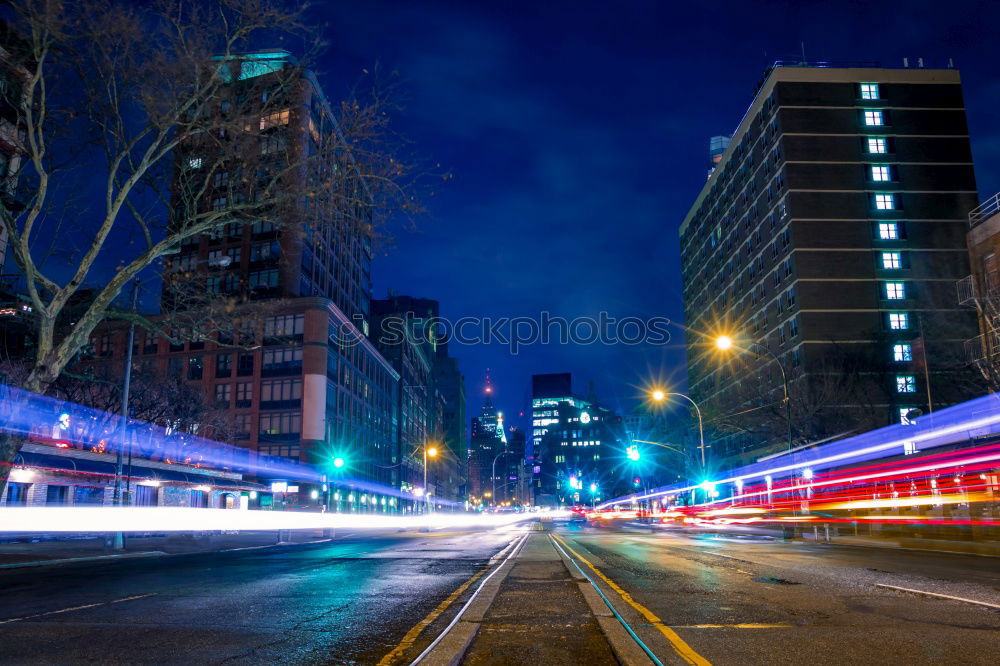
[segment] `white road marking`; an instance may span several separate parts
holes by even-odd
[[[996,609],[1000,609],[1000,605],[976,600],[949,595],[896,586],[885,584],[874,584],[878,587],[886,588],[918,594],[959,601],[991,608]]]
[[[144,598],[156,595],[158,593],[148,593],[150,594],[136,595],[105,602],[101,602],[66,608],[33,615],[15,618],[11,618],[4,620],[0,620],[0,624],[4,624],[69,612],[101,606]]]

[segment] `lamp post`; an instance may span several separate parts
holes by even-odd
[[[495,467],[496,463],[499,458],[507,453],[507,451],[502,451],[494,457],[492,464],[491,478],[492,488],[492,497],[494,498],[494,502],[498,501],[496,498],[496,480]]]
[[[759,358],[767,356],[777,364],[782,378],[786,420],[787,428],[787,442],[788,450],[791,451],[792,447],[792,425],[790,407],[790,399],[788,379],[784,366],[780,359],[766,346],[752,340],[750,347],[758,351],[744,350],[755,354]],[[733,339],[729,336],[723,335],[716,338],[715,345],[719,350],[726,351],[732,348],[741,349],[735,345]]]
[[[438,453],[437,447],[429,446],[425,443],[423,450],[424,455],[423,466],[423,487],[425,503],[425,513],[430,512],[430,493],[428,492],[427,481],[427,477],[428,459],[436,457]]]
[[[135,333],[135,323],[133,318],[129,325],[126,350],[120,412],[121,423],[120,432],[120,440],[116,453],[115,479],[113,493],[113,504],[118,505],[122,504],[122,495],[121,488],[123,468],[123,448],[128,438],[128,408]],[[136,278],[133,282],[130,300],[132,315],[137,311],[138,291],[140,281]],[[115,532],[113,537],[112,548],[118,550],[124,550],[124,536],[122,532]],[[129,443],[129,462],[131,470],[131,443]]]
[[[667,392],[656,388],[651,394],[652,399],[657,402],[662,402],[669,396],[675,396],[683,398],[689,402],[695,409],[697,416],[699,428],[699,448],[701,452],[701,460],[702,470],[706,469],[706,457],[702,413],[697,403],[687,395],[679,392]],[[655,441],[650,443],[657,444]]]

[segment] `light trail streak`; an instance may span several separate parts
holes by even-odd
[[[763,462],[754,463],[734,470],[729,477],[711,481],[717,486],[731,483],[739,485],[753,478],[762,481],[803,471],[825,469],[849,462],[860,462],[881,457],[892,451],[902,454],[907,446],[920,450],[950,444],[975,435],[997,434],[1000,430],[1000,396],[989,395],[919,418],[916,424],[890,426],[804,451],[799,451]],[[598,509],[647,499],[688,493],[702,489],[702,481],[693,484],[670,486],[647,493],[620,497],[601,504]],[[742,496],[738,495],[719,499],[718,501],[731,501]],[[814,485],[810,483],[795,486]]]
[[[215,531],[219,530],[260,531],[319,529],[415,529],[425,527],[436,529],[461,528],[494,528],[537,518],[537,513],[494,514],[436,513],[414,516],[304,512],[253,511],[226,509],[195,509],[180,507],[10,507],[0,509],[0,532],[33,533],[174,532]]]

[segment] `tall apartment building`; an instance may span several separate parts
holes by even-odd
[[[163,310],[172,312],[189,306],[184,296],[192,286],[210,299],[226,299],[235,304],[234,317],[239,318],[241,307],[251,312],[238,341],[226,333],[174,343],[151,336],[137,345],[143,354],[159,355],[169,371],[199,382],[221,408],[230,410],[239,434],[236,443],[266,456],[276,456],[321,465],[330,472],[331,484],[302,485],[294,502],[311,505],[326,502],[332,510],[402,510],[411,500],[388,493],[354,491],[344,479],[372,481],[399,489],[399,480],[392,470],[398,462],[397,402],[400,374],[369,339],[372,254],[370,228],[363,220],[344,223],[345,213],[309,197],[310,174],[297,166],[304,155],[312,155],[337,129],[334,115],[314,75],[282,50],[243,55],[239,61],[220,63],[220,75],[227,75],[234,99],[259,101],[260,109],[244,104],[232,126],[251,128],[246,134],[223,134],[220,141],[241,141],[239,151],[222,151],[240,164],[220,163],[218,138],[182,145],[178,151],[175,192],[184,193],[185,183],[204,183],[193,174],[212,168],[208,191],[175,201],[175,215],[224,209],[253,197],[251,172],[291,170],[290,191],[302,191],[301,201],[286,203],[265,219],[235,221],[212,233],[191,237],[169,260],[164,281]],[[269,302],[265,315],[253,315],[253,303]],[[346,466],[334,470],[329,462],[341,456]],[[226,99],[221,99],[219,113],[232,113]],[[362,206],[350,215],[367,215]]]
[[[952,284],[969,272],[965,243],[966,213],[978,202],[959,73],[954,70],[901,69],[843,66],[784,66],[778,62],[767,73],[717,167],[680,225],[690,390],[695,400],[721,418],[766,405],[771,406],[728,418],[750,432],[716,431],[711,454],[724,464],[786,446],[781,368],[787,372],[795,444],[852,430],[895,422],[909,410],[936,408],[969,397],[959,380],[963,341],[975,333],[975,316],[956,304]],[[711,349],[714,335],[732,335],[737,345],[726,354]]]

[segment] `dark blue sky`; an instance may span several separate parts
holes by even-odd
[[[315,17],[328,23],[329,50],[318,70],[332,99],[376,62],[401,77],[407,99],[398,127],[414,142],[416,152],[454,172],[455,179],[429,200],[430,214],[415,231],[401,232],[373,270],[377,297],[388,289],[440,300],[444,316],[537,316],[543,310],[571,318],[606,311],[613,316],[664,316],[682,324],[677,228],[704,182],[709,136],[732,132],[746,109],[765,66],[777,58],[798,54],[803,42],[809,60],[876,61],[891,67],[922,55],[929,67],[944,66],[951,57],[962,72],[981,197],[1000,190],[1000,75],[996,74],[998,5],[986,2],[694,3],[665,2],[377,2],[324,4]],[[513,357],[502,344],[453,348],[467,378],[470,409],[478,408],[487,367],[494,381],[498,406],[512,414],[527,404],[532,373],[570,371],[580,393],[592,379],[598,393],[610,407],[627,410],[643,382],[654,374],[683,381],[682,328],[668,347],[536,345]]]

